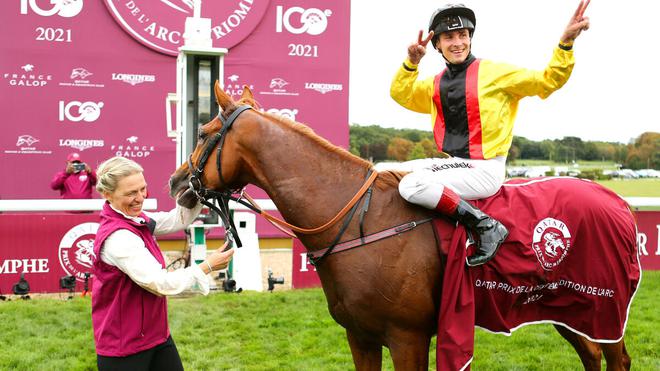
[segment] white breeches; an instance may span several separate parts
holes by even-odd
[[[402,197],[408,201],[434,210],[443,193],[444,187],[448,187],[462,198],[470,200],[488,197],[496,193],[504,183],[506,156],[500,156],[495,158],[486,160],[477,160],[457,158],[432,158],[409,161],[405,163],[403,171],[412,171],[402,178],[399,185],[399,191]]]

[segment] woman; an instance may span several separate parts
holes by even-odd
[[[121,157],[113,157],[100,165],[97,171],[97,191],[107,200],[100,215],[101,220],[94,246],[95,256],[93,270],[94,279],[92,301],[92,318],[99,370],[183,370],[182,363],[168,327],[166,296],[178,294],[186,289],[193,289],[205,295],[209,293],[209,283],[206,275],[213,270],[226,268],[234,249],[222,252],[224,246],[212,253],[201,264],[171,272],[165,270],[165,262],[154,236],[182,230],[197,216],[201,209],[200,203],[192,209],[178,207],[169,212],[147,213],[141,210],[148,190],[141,166],[134,161]]]

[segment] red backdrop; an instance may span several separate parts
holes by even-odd
[[[159,209],[169,208],[174,204],[167,196],[167,180],[175,165],[175,145],[166,135],[165,96],[176,91],[176,58],[171,54],[181,45],[185,16],[192,16],[192,10],[182,1],[122,0],[52,2],[48,0],[14,0],[0,2],[0,113],[3,119],[3,134],[0,138],[0,169],[13,175],[14,181],[0,182],[0,198],[5,199],[29,199],[58,198],[59,194],[48,187],[54,173],[64,168],[66,153],[80,151],[83,160],[93,166],[116,154],[132,158],[143,165],[150,187],[150,196],[158,199]],[[202,1],[202,16],[212,19],[214,46],[228,48],[229,52],[225,59],[225,87],[234,94],[240,94],[243,84],[251,87],[258,101],[265,110],[287,115],[299,122],[308,123],[318,134],[343,147],[348,145],[348,105],[350,1],[286,0]]]

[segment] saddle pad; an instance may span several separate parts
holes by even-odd
[[[454,370],[469,369],[474,347],[474,325],[493,332],[507,335],[526,324],[543,323],[559,324],[593,341],[602,342],[616,342],[623,337],[630,304],[638,285],[641,270],[638,257],[635,222],[627,204],[616,194],[593,182],[567,177],[516,180],[507,182],[496,195],[486,199],[474,201],[475,205],[504,224],[511,232],[494,259],[485,265],[470,268],[465,265],[465,257],[473,252],[474,246],[466,247],[466,233],[462,226],[455,227],[442,220],[433,222],[447,256],[438,326],[437,369]]]

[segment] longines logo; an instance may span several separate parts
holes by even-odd
[[[155,82],[156,78],[155,75],[144,75],[136,74],[116,73],[112,73],[112,81],[121,81],[125,83],[129,84],[133,86],[146,82]]]
[[[57,15],[66,18],[70,18],[76,16],[82,11],[83,5],[83,0],[52,0],[48,2],[44,1],[39,1],[43,4],[48,3],[52,5],[49,9],[45,5],[41,6],[37,4],[37,0],[21,0],[20,5],[20,14],[28,15],[31,12],[41,16],[47,17]],[[43,6],[47,9],[41,7]]]
[[[61,82],[57,85],[61,86],[74,87],[86,87],[103,88],[105,84],[99,84],[91,82],[89,77],[94,75],[93,73],[86,69],[82,67],[77,67],[72,69],[69,77],[70,81]]]
[[[100,139],[59,139],[59,147],[68,147],[79,150],[79,151],[83,151],[90,148],[99,147],[104,147],[104,140]]]
[[[31,87],[42,87],[48,84],[52,79],[52,75],[39,73],[34,65],[28,63],[20,67],[20,71],[9,73],[3,73],[3,78],[7,81],[10,86]]]
[[[193,16],[193,0],[105,0],[106,5],[119,25],[134,38],[145,46],[162,53],[174,56],[178,54],[178,48],[183,45],[183,38],[185,19]],[[249,35],[257,26],[263,17],[268,7],[269,0],[225,0],[221,1],[202,1],[201,17],[211,19],[212,25],[211,36],[215,47],[230,48],[239,43]]]
[[[305,83],[305,89],[312,90],[314,90],[322,94],[325,94],[332,91],[342,91],[343,89],[343,85],[341,84],[315,83],[317,82],[309,82]]]

